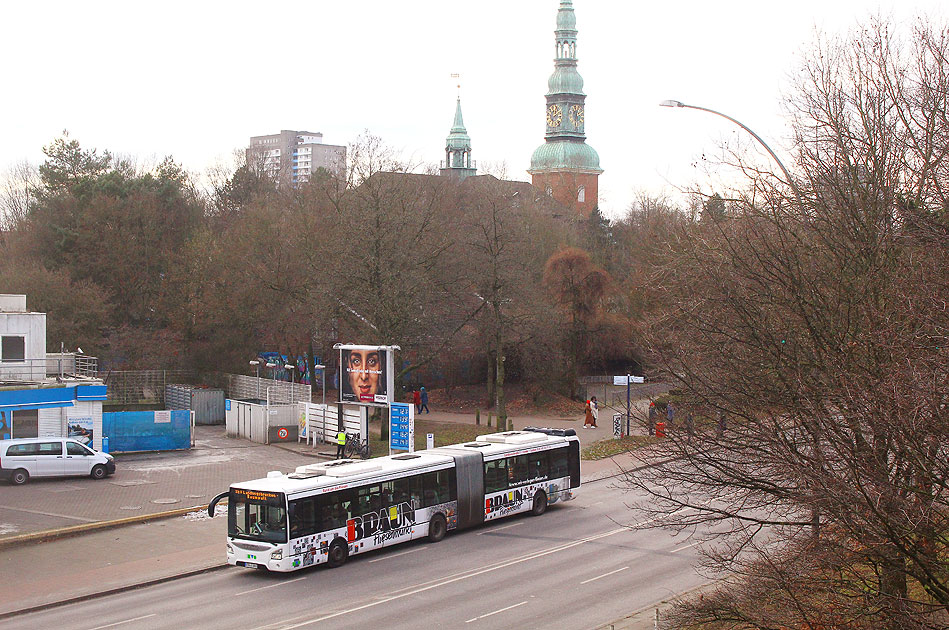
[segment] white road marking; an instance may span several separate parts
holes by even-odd
[[[468,620],[464,623],[470,623],[502,612],[518,607],[527,603],[527,601],[523,601],[523,602],[485,614]]]
[[[237,596],[268,589],[298,581],[305,579],[305,577],[298,578],[277,583],[241,592],[234,594]]]
[[[481,536],[480,535],[495,533],[494,532],[513,527],[518,526],[523,524],[523,521],[522,521],[500,527],[493,528],[487,531],[479,532],[475,535]]]
[[[3,509],[38,515],[48,516],[90,523],[97,522],[97,519],[92,519],[73,516],[50,512],[41,511],[18,507],[8,506],[3,506]]]
[[[627,566],[595,577],[594,577],[584,581],[580,582],[581,585],[606,577],[625,570],[630,568]]]
[[[702,543],[699,541],[686,546],[681,547],[673,550],[669,553],[676,553],[696,546]]]
[[[372,563],[381,561],[396,557],[405,555],[427,549],[427,547],[417,547],[417,548],[402,552],[388,555],[369,561],[369,563]]]
[[[104,625],[99,626],[90,630],[99,630],[116,626],[137,621],[148,618],[153,617],[157,615],[157,613],[147,615],[138,617],[126,620]]]
[[[620,533],[631,531],[626,527],[621,527],[548,549],[531,553],[518,558],[462,573],[416,587],[401,593],[378,599],[355,607],[303,621],[286,625],[277,625],[281,622],[260,628],[279,628],[283,630],[291,630],[341,616],[346,615],[430,590],[474,577],[565,550]]]

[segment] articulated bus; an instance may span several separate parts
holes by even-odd
[[[228,498],[227,562],[232,565],[285,572],[325,563],[334,568],[343,564],[350,556],[420,538],[438,542],[448,533],[521,512],[544,513],[548,505],[574,498],[574,490],[580,487],[579,442],[574,429],[529,429],[483,435],[471,442],[368,460],[339,460],[299,467],[292,473],[270,472],[266,478],[235,484],[208,504],[208,514],[213,516],[218,500]]]

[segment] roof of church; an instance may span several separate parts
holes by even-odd
[[[471,149],[471,140],[465,128],[462,115],[460,100],[460,95],[457,100],[455,114],[453,124],[447,139],[446,145],[448,149]]]
[[[531,166],[528,172],[552,172],[561,171],[602,173],[597,152],[583,141],[559,140],[557,141],[549,141],[537,148],[531,158]]]

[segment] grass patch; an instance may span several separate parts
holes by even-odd
[[[582,450],[581,455],[581,460],[597,460],[618,455],[625,452],[633,451],[656,442],[657,438],[650,436],[630,436],[617,439],[608,439],[595,442]]]

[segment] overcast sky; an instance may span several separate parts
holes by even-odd
[[[452,122],[457,87],[451,73],[461,73],[463,114],[478,166],[506,164],[508,178],[528,181],[529,156],[543,141],[546,82],[553,69],[555,16],[560,0],[450,2],[446,0],[271,2],[125,2],[6,2],[0,10],[0,57],[3,61],[4,97],[0,103],[0,172],[20,161],[42,162],[42,148],[65,129],[85,147],[132,155],[147,163],[170,155],[198,174],[216,162],[230,162],[233,150],[245,147],[250,137],[291,129],[322,132],[328,144],[348,144],[366,129],[418,163],[438,163]],[[657,107],[660,100],[671,98],[725,112],[752,128],[783,157],[789,133],[783,118],[785,97],[801,53],[811,47],[817,30],[839,34],[879,12],[908,27],[916,15],[946,16],[940,0],[798,0],[792,3],[735,0],[647,2],[576,0],[579,71],[585,81],[587,141],[601,157],[600,205],[608,216],[621,216],[638,190],[675,197],[678,186],[708,185],[700,157],[725,142],[742,141],[740,129],[706,113]]]

